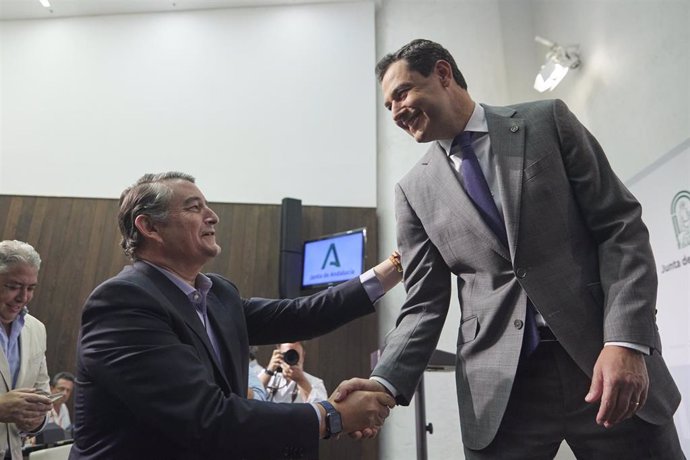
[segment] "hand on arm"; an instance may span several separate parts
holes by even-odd
[[[618,346],[606,346],[602,350],[595,364],[590,390],[584,399],[589,403],[600,401],[600,407],[596,417],[596,422],[600,425],[609,428],[622,421],[633,416],[646,403],[649,381],[646,366],[642,353],[632,349]]]
[[[373,270],[376,276],[383,288],[385,293],[397,285],[402,279],[402,266],[400,260],[400,255],[396,249],[389,258],[376,265]]]

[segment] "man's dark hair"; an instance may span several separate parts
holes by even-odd
[[[67,380],[72,382],[73,384],[75,381],[75,377],[72,373],[64,371],[63,372],[59,372],[53,376],[50,382],[50,386],[52,387],[56,387],[58,382],[58,380]]]
[[[451,66],[455,82],[462,88],[466,90],[467,86],[466,82],[455,61],[451,54],[441,45],[432,41],[424,39],[416,39],[401,47],[398,51],[385,55],[377,64],[375,70],[379,82],[381,82],[386,72],[391,65],[400,60],[405,60],[409,69],[417,72],[426,77],[431,74],[437,61],[442,60],[448,62]]]
[[[190,175],[179,172],[168,172],[157,174],[147,174],[143,176],[132,186],[123,191],[120,198],[120,206],[118,216],[118,224],[122,236],[121,245],[126,255],[135,260],[135,252],[141,241],[141,237],[135,225],[136,218],[140,215],[146,215],[155,222],[164,222],[168,215],[170,201],[174,193],[167,182],[173,180],[182,180],[194,183],[195,179]]]

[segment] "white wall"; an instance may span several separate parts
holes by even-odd
[[[563,1],[536,0],[531,2],[534,13],[534,30],[563,44],[580,43],[584,66],[566,77],[565,82],[548,96],[562,98],[597,137],[605,149],[614,169],[623,180],[630,178],[657,158],[683,142],[689,135],[690,112],[687,105],[690,68],[688,15],[690,4],[689,0],[627,0]]]
[[[364,2],[73,18],[4,22],[0,31],[1,100],[0,193],[68,196],[117,197],[123,188],[144,173],[178,169],[196,175],[209,200],[232,202],[277,203],[286,195],[302,199],[305,205],[376,206],[375,87],[371,78],[374,61],[374,3]],[[27,175],[26,164],[37,166]]]
[[[624,181],[686,139],[690,130],[689,38],[690,4],[689,0],[597,0],[593,1],[543,0],[482,1],[478,0],[383,0],[376,17],[377,59],[415,38],[428,38],[439,42],[451,51],[468,82],[470,94],[478,101],[499,105],[545,98],[562,98],[599,139],[617,173]],[[378,203],[382,256],[396,245],[393,203],[393,186],[426,151],[427,146],[417,144],[391,123],[378,92]],[[428,436],[429,459],[463,459],[456,405],[454,376],[448,374],[426,373],[427,419],[434,424],[435,433]],[[531,88],[547,48],[533,41],[536,34],[566,45],[580,43],[583,62],[582,68],[571,73],[555,91],[542,95]],[[382,460],[415,459],[414,408],[395,408],[381,435]],[[380,316],[380,336],[392,327],[404,297],[403,289],[399,286],[383,300]],[[460,316],[455,301],[451,308],[438,348],[454,352]],[[557,459],[575,458],[566,446],[562,446]]]

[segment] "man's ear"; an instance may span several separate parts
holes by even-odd
[[[149,216],[145,215],[138,215],[135,219],[134,224],[138,231],[143,237],[147,239],[151,239],[157,241],[162,241],[161,237],[158,231],[158,226]]]
[[[435,73],[440,79],[443,87],[448,87],[453,79],[452,68],[448,62],[444,60],[439,60],[435,62],[434,71]]]

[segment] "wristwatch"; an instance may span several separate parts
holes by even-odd
[[[326,401],[322,401],[318,403],[326,410],[326,435],[324,439],[328,439],[333,436],[336,436],[342,432],[342,422],[340,414],[330,402]]]

